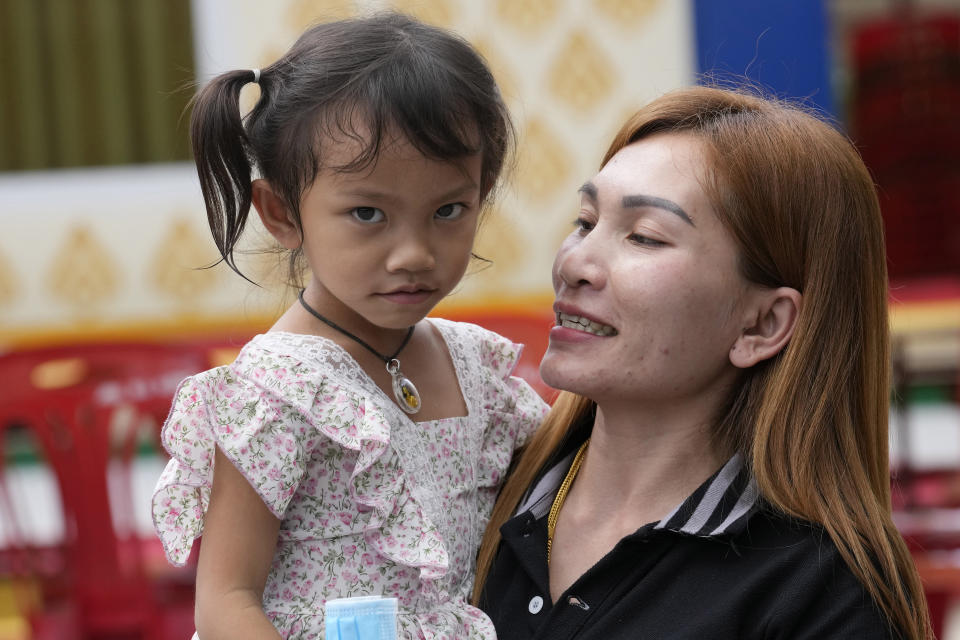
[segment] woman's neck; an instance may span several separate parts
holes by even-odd
[[[679,419],[677,410],[657,415],[636,410],[617,412],[598,404],[591,437],[585,457],[559,513],[553,544],[553,557],[549,566],[550,592],[554,601],[580,576],[604,556],[622,539],[644,526],[663,519],[722,464],[711,445],[707,420]]]
[[[723,464],[723,455],[716,451],[711,440],[709,422],[692,416],[678,416],[675,410],[662,415],[645,414],[634,411],[610,411],[598,406],[590,443],[571,495],[580,494],[578,502],[589,509],[594,517],[630,518],[629,526],[638,526],[661,519],[665,516]]]

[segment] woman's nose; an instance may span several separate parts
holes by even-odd
[[[435,254],[429,238],[413,230],[409,230],[397,235],[394,239],[394,243],[389,252],[386,267],[388,272],[398,272],[402,271],[415,272],[431,271],[436,265]]]
[[[568,237],[559,250],[554,263],[554,286],[556,290],[561,283],[571,287],[588,286],[599,288],[604,285],[606,271],[604,266],[603,249],[593,232],[585,237],[578,237],[575,233]]]

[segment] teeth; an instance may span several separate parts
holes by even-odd
[[[582,331],[600,336],[612,336],[618,333],[613,327],[595,322],[583,317],[564,313],[556,313],[556,319],[557,325]]]

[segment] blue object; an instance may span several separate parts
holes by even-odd
[[[326,602],[325,625],[325,640],[397,640],[397,614],[398,606],[397,599],[378,596],[333,599]]]
[[[693,0],[696,41],[697,73],[722,79],[746,77],[779,96],[809,101],[828,114],[836,116],[833,90],[830,79],[831,61],[825,0]]]

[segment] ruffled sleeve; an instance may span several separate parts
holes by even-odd
[[[548,411],[549,407],[536,391],[522,378],[514,374],[524,345],[516,344],[501,335],[479,328],[479,362],[485,382],[483,386],[483,408],[487,421],[478,470],[479,487],[498,490],[504,479],[515,450],[523,445],[540,424]]]
[[[236,364],[207,371],[184,380],[176,393],[173,406],[162,431],[162,442],[171,458],[157,483],[152,503],[154,525],[169,560],[177,566],[185,563],[195,539],[202,534],[204,515],[208,507],[213,477],[215,446],[219,448],[251,484],[274,515],[281,518],[303,478],[306,460],[315,440],[305,415],[315,393],[291,376],[287,381],[289,371],[281,365],[244,362],[242,353]],[[284,399],[278,395],[282,387]]]

